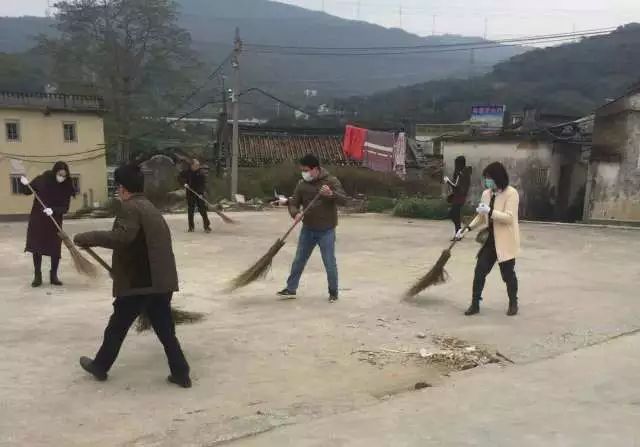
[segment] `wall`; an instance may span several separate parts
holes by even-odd
[[[28,178],[33,178],[52,167],[57,160],[65,161],[70,165],[71,175],[80,175],[80,193],[72,202],[71,211],[75,211],[86,205],[91,205],[89,201],[104,203],[107,199],[107,187],[106,160],[103,152],[99,151],[85,154],[72,155],[104,147],[103,119],[97,114],[52,112],[46,115],[42,110],[16,109],[0,109],[0,215],[29,214],[33,198],[11,194],[11,174],[19,174],[23,168]],[[5,125],[6,120],[18,120],[20,124],[20,142],[7,142]],[[64,142],[63,122],[76,122],[77,142]],[[12,161],[11,154],[29,161]]]
[[[445,167],[445,174],[451,176],[453,172],[454,161],[457,156],[462,155],[466,157],[468,165],[473,168],[472,187],[468,199],[471,204],[479,201],[483,189],[481,179],[482,170],[489,164],[496,161],[503,162],[510,176],[511,184],[519,191],[521,199],[520,212],[523,217],[542,219],[552,218],[554,211],[554,200],[557,176],[552,175],[553,153],[551,143],[542,141],[507,140],[503,139],[490,141],[445,141],[443,151]]]
[[[585,208],[588,218],[593,221],[640,222],[640,112],[627,109],[613,115],[597,118],[594,134],[594,147],[607,145],[604,154],[617,156],[608,160],[604,157],[595,157],[591,162],[589,170],[590,194]],[[624,104],[633,104],[628,99]]]

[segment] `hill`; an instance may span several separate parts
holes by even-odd
[[[213,66],[230,52],[236,26],[240,28],[243,39],[248,43],[283,45],[336,47],[384,47],[456,43],[462,41],[482,41],[478,39],[456,36],[437,36],[425,38],[397,29],[389,29],[364,22],[346,20],[324,13],[266,0],[177,0],[181,10],[181,25],[192,34],[193,44],[207,64]],[[468,76],[470,66],[469,55],[465,53],[395,55],[359,57],[329,56],[296,56],[277,54],[258,54],[248,51],[242,56],[243,82],[246,87],[258,86],[299,101],[305,100],[303,90],[312,89],[319,91],[318,101],[334,97],[362,94],[449,76]],[[41,33],[52,33],[53,19],[25,17],[21,18],[0,18],[0,52],[10,53],[28,50],[35,42],[33,37]],[[496,63],[523,52],[524,48],[504,47],[480,52],[475,65],[478,70],[486,71]]]
[[[448,79],[418,84],[372,95],[367,97],[355,97],[345,101],[339,101],[339,105],[347,111],[347,115],[369,123],[396,125],[403,121],[434,123],[459,122],[468,119],[472,104],[486,103],[505,104],[512,110],[521,110],[525,105],[548,111],[572,115],[588,114],[611,98],[621,95],[640,78],[640,24],[630,24],[604,36],[586,38],[578,42],[528,52],[496,65],[490,73],[471,79]]]

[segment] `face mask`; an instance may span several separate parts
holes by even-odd
[[[494,180],[493,179],[485,178],[484,181],[485,188],[488,189],[495,190],[496,188],[496,184]]]
[[[302,172],[302,177],[305,182],[309,182],[313,181],[314,178],[310,172]]]
[[[66,179],[66,177],[65,176],[57,175],[56,176],[56,181],[59,183],[63,183]]]

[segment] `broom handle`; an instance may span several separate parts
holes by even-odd
[[[305,209],[303,209],[302,213],[302,217],[306,216],[305,215],[319,199],[321,195],[320,191],[316,195]],[[295,228],[302,220],[302,218],[298,221],[294,221],[294,222],[289,229],[280,240],[284,242]]]
[[[82,249],[86,252],[99,264],[109,273],[111,274],[112,273],[112,269],[110,265],[99,256],[92,248],[91,248],[86,247]]]
[[[455,239],[457,240],[452,241],[448,249],[448,251],[451,251],[456,245],[456,244],[461,241],[459,240]],[[465,232],[468,231],[470,231],[470,224],[467,224],[464,228]],[[475,220],[475,216],[474,219],[470,222],[474,222],[472,221]]]
[[[183,185],[185,186],[187,190],[192,192],[197,197],[211,207],[213,212],[217,213],[219,215],[223,214],[218,210],[216,205],[214,205],[211,203],[200,194],[195,191],[187,184]]]

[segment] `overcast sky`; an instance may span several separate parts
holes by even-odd
[[[434,32],[433,21],[435,15],[435,34],[452,33],[483,36],[486,30],[489,38],[495,39],[526,35],[567,32],[615,26],[635,21],[640,23],[640,0],[539,0],[527,1],[490,0],[282,0],[282,2],[318,10],[324,9],[328,13],[351,19],[359,19],[380,24],[389,27],[402,27],[407,30],[422,35],[429,35]],[[48,0],[0,0],[0,15],[44,15]]]

